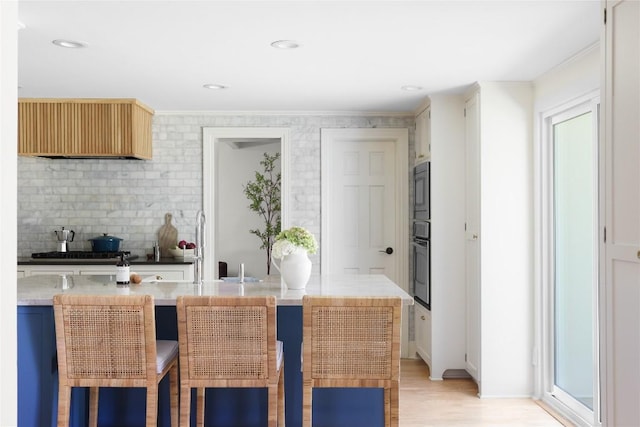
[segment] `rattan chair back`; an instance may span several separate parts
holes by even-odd
[[[98,387],[147,387],[147,426],[157,425],[157,385],[167,372],[171,372],[172,418],[177,425],[177,355],[170,359],[162,371],[158,373],[154,305],[153,297],[149,295],[123,295],[105,296],[60,294],[53,297],[58,359],[59,393],[58,426],[68,426],[71,387],[90,387],[90,424],[95,425],[97,417]]]
[[[211,387],[265,387],[269,389],[269,426],[284,425],[284,362],[278,363],[278,351],[275,297],[229,297],[179,296],[176,301],[180,355],[181,411],[181,425],[187,426],[190,410],[191,388],[198,388],[197,417],[198,425],[202,425],[204,416],[204,389]]]
[[[317,387],[379,387],[385,389],[385,425],[398,425],[398,385],[400,369],[400,343],[401,299],[396,297],[392,298],[380,298],[303,296],[303,421],[305,426],[311,426],[312,400],[312,388]]]

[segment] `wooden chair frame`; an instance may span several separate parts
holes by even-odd
[[[277,361],[276,297],[248,297],[178,296],[176,301],[180,358],[180,426],[189,427],[191,403],[191,388],[197,388],[196,409],[197,426],[204,426],[204,404],[205,388],[223,387],[268,388],[268,426],[285,426],[284,409],[284,355],[278,370]]]
[[[178,359],[177,355],[167,363],[162,372],[157,372],[157,350],[154,301],[151,295],[125,295],[105,296],[83,295],[60,295],[53,296],[59,379],[58,416],[57,427],[65,427],[69,424],[71,393],[72,387],[88,387],[90,391],[89,426],[97,427],[99,387],[146,387],[146,427],[157,427],[158,399],[158,385],[168,372],[170,377],[171,424],[176,427],[178,420]]]
[[[384,388],[385,426],[399,426],[399,397],[401,302],[400,297],[339,297],[303,296],[303,426],[312,427],[312,395],[314,387],[359,387]]]

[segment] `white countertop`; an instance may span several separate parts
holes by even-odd
[[[261,282],[240,283],[205,280],[202,285],[195,285],[190,281],[156,281],[151,277],[145,277],[142,283],[123,288],[116,286],[115,276],[97,275],[36,275],[17,279],[17,304],[23,306],[52,306],[53,295],[63,293],[102,295],[117,294],[131,294],[135,295],[146,294],[153,295],[156,305],[175,306],[176,296],[181,295],[228,296],[239,295],[252,296],[275,295],[278,305],[301,305],[303,295],[309,295],[379,297],[398,296],[402,298],[404,304],[413,305],[413,298],[384,275],[312,275],[304,290],[290,290],[281,281],[279,276],[271,276]]]

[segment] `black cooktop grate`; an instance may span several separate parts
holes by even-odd
[[[52,252],[32,253],[32,258],[49,259],[115,259],[120,258],[121,254],[124,254],[128,259],[130,256],[130,251],[104,252],[82,251],[70,251],[62,252],[54,251]]]

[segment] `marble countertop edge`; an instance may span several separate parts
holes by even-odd
[[[312,275],[305,289],[299,290],[288,289],[279,276],[270,276],[262,281],[241,284],[237,282],[225,282],[218,280],[204,281],[202,285],[196,285],[190,281],[146,280],[141,283],[122,287],[116,285],[114,276],[100,275],[67,275],[54,274],[31,276],[17,279],[17,305],[22,306],[52,306],[53,295],[63,293],[95,295],[107,295],[128,294],[137,295],[146,294],[153,295],[156,306],[175,306],[176,297],[181,295],[228,296],[254,296],[275,295],[278,306],[300,306],[304,295],[348,296],[359,297],[379,297],[396,296],[401,297],[404,305],[413,305],[413,298],[399,286],[383,275]]]

